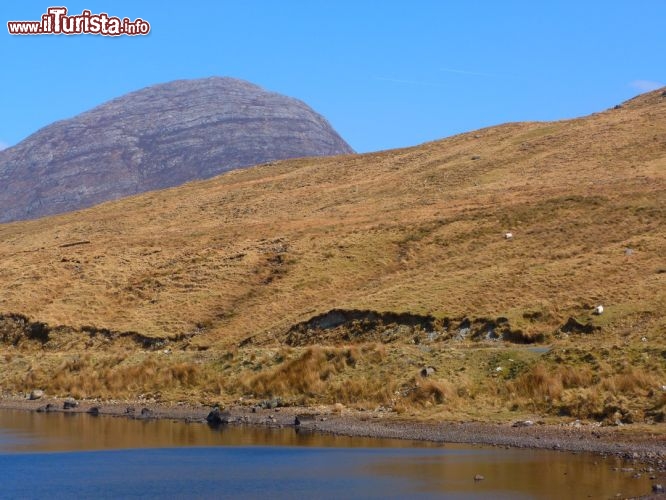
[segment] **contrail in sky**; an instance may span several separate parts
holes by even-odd
[[[477,72],[457,69],[451,68],[439,68],[440,71],[445,72],[459,74],[476,76],[491,77],[499,77],[500,75],[493,74],[489,73]]]
[[[440,87],[444,86],[442,84],[435,82],[423,81],[403,79],[390,78],[386,77],[374,77],[378,80],[399,83],[415,85],[434,86]]]

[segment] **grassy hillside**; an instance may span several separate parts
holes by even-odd
[[[615,420],[663,420],[666,397],[666,295],[666,93],[662,90],[640,96],[617,108],[576,120],[501,125],[406,149],[361,155],[288,161],[236,171],[211,180],[107,203],[88,210],[33,221],[0,225],[0,330],[6,362],[0,385],[7,392],[41,386],[59,395],[135,397],[148,391],[162,397],[228,401],[279,396],[293,403],[381,404],[393,410],[474,417],[509,412],[534,412]],[[425,365],[437,369],[426,378],[419,374]],[[606,308],[601,316],[591,314],[598,303]]]

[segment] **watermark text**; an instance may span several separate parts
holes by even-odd
[[[94,14],[89,10],[85,10],[79,15],[68,15],[67,7],[49,7],[46,13],[42,15],[40,21],[7,21],[8,34],[17,35],[31,35],[64,34],[68,35],[83,34],[91,34],[107,36],[136,35],[147,35],[151,30],[150,23],[140,18],[131,21],[128,17],[122,18],[111,16],[105,13]]]

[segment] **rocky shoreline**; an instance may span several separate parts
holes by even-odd
[[[508,423],[418,421],[401,418],[387,411],[363,411],[323,406],[310,408],[267,405],[229,407],[215,413],[211,407],[184,403],[171,404],[149,401],[74,401],[70,399],[46,398],[31,400],[24,397],[11,396],[0,398],[0,410],[5,409],[46,412],[85,413],[139,419],[169,419],[205,423],[210,415],[209,423],[274,427],[298,426],[300,430],[338,435],[450,443],[457,443],[556,450],[576,453],[583,452],[618,456],[637,463],[639,467],[649,467],[664,477],[666,470],[666,428],[661,424],[647,428],[628,425],[620,427],[605,427],[577,421],[565,424],[548,424],[537,421],[519,421]]]

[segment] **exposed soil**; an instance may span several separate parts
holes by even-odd
[[[115,331],[105,328],[100,328],[93,326],[84,326],[77,328],[65,325],[51,326],[43,322],[35,321],[21,314],[12,313],[8,314],[0,314],[0,342],[9,345],[18,346],[27,342],[38,342],[43,348],[57,347],[58,338],[67,335],[74,335],[91,345],[97,340],[108,343],[121,343],[127,341],[136,346],[149,350],[154,350],[162,347],[168,342],[178,342],[192,337],[195,333],[175,335],[165,338],[151,337],[134,331]]]
[[[240,342],[240,348],[249,345],[266,345],[277,341],[291,347],[299,347],[311,345],[334,345],[342,343],[380,342],[386,344],[396,342],[419,344],[429,342],[468,338],[474,340],[502,340],[514,343],[524,344],[544,341],[544,335],[527,336],[521,329],[512,329],[508,319],[504,317],[492,318],[436,318],[430,315],[421,315],[408,312],[333,309],[325,313],[319,314],[305,321],[293,325],[282,333],[249,337]]]

